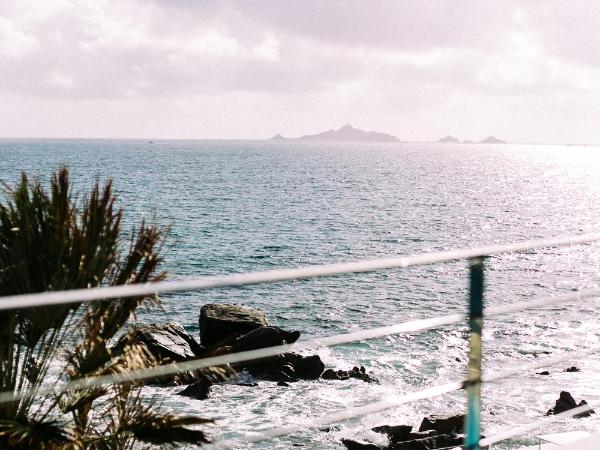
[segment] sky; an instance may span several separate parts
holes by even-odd
[[[419,1],[379,0],[0,0],[0,137],[60,137],[220,139],[225,138],[263,139],[278,133],[291,137],[315,133],[349,123],[361,129],[391,133],[407,141],[436,140],[449,134],[464,139],[480,140],[490,134],[514,142],[553,143],[600,143],[600,3],[596,0],[484,0],[472,1],[428,0]]]

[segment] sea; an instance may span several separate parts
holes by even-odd
[[[125,215],[126,231],[145,218],[169,227],[163,267],[171,279],[235,273],[436,252],[534,239],[600,232],[600,147],[577,145],[506,145],[395,143],[391,144],[309,143],[291,141],[73,140],[0,139],[0,180],[10,185],[18,181],[22,171],[45,182],[62,165],[69,166],[76,193],[82,198],[95,179],[112,179]],[[158,396],[164,410],[216,419],[204,429],[215,441],[242,438],[272,427],[308,424],[315,418],[466,377],[468,335],[466,322],[436,329],[344,345],[317,351],[328,368],[347,369],[362,365],[381,381],[377,384],[358,381],[300,381],[285,387],[263,380],[253,387],[229,384],[213,386],[209,400],[200,401],[176,395],[178,388],[145,387],[145,394]],[[236,303],[261,308],[273,325],[301,332],[303,340],[391,325],[410,320],[467,312],[468,263],[461,261],[371,273],[163,295],[161,307],[140,312],[134,320],[141,323],[178,322],[197,339],[199,310],[206,303]],[[599,301],[593,298],[572,303],[532,309],[483,321],[483,371],[488,374],[572,352],[573,359],[548,368],[522,371],[516,375],[482,386],[482,433],[487,436],[541,419],[564,389],[578,401],[600,402],[600,357],[596,354],[578,358],[575,354],[598,346],[600,333]],[[588,244],[493,256],[485,261],[485,306],[490,307],[597,289],[600,281],[600,244]],[[269,448],[342,449],[341,438],[384,441],[383,436],[371,431],[374,426],[405,424],[417,427],[424,416],[465,412],[465,391],[458,391],[345,421],[254,444],[236,443],[236,448]],[[557,421],[500,444],[496,448],[513,448],[538,442],[530,436],[551,432],[600,429],[597,417]],[[565,372],[572,365],[582,371]],[[549,376],[535,374],[548,369]]]

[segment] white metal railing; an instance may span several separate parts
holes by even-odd
[[[291,269],[275,270],[218,276],[210,276],[180,280],[101,287],[16,295],[0,297],[0,310],[29,308],[109,299],[153,295],[172,292],[200,290],[287,281],[298,279],[325,277],[347,274],[372,272],[390,269],[434,264],[459,260],[466,260],[499,254],[519,252],[550,247],[563,247],[600,241],[600,232],[577,236],[526,241],[515,243],[407,256],[322,265],[315,265]]]
[[[469,415],[471,422],[467,421],[467,449],[479,449],[479,386],[481,382],[490,382],[517,374],[528,368],[548,367],[559,362],[574,359],[577,355],[569,354],[481,377],[479,366],[473,362],[480,362],[481,348],[472,343],[480,341],[482,317],[498,316],[522,310],[600,297],[600,291],[596,290],[546,298],[483,310],[483,258],[491,255],[532,250],[539,248],[569,246],[600,241],[600,233],[572,237],[526,241],[516,243],[418,255],[303,267],[299,268],[196,278],[163,282],[82,289],[0,297],[0,310],[19,309],[73,303],[141,296],[180,291],[198,290],[265,283],[274,283],[289,280],[333,276],[354,273],[370,272],[467,259],[471,264],[471,311],[469,317],[471,332],[470,368],[468,380],[457,381],[392,398],[316,418],[308,424],[276,428],[242,439],[247,442],[256,442],[307,428],[393,407],[400,404],[446,393],[461,388],[467,388],[469,395]],[[415,332],[462,322],[466,318],[461,313],[440,317],[426,318],[368,330],[301,341],[291,344],[159,366],[148,369],[70,381],[57,388],[33,391],[6,392],[0,393],[0,402],[8,402],[37,395],[55,394],[107,384],[136,381],[192,370],[234,363],[276,355],[292,350],[300,351],[338,345],[397,334]],[[597,352],[600,348],[595,348],[581,353]],[[227,441],[216,444],[227,447]]]

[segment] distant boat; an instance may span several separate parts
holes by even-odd
[[[305,135],[299,138],[285,138],[279,133],[269,140],[292,140],[301,141],[324,142],[402,142],[395,136],[379,132],[369,131],[365,131],[355,128],[349,124],[348,124],[337,130],[330,129],[324,132],[312,135]]]

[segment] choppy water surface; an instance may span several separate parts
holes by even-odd
[[[227,141],[163,142],[88,140],[0,141],[0,178],[12,184],[23,170],[44,179],[62,163],[70,166],[77,187],[84,191],[95,177],[113,178],[128,218],[138,220],[142,213],[172,226],[165,267],[173,278],[218,274],[409,254],[535,238],[595,232],[600,229],[600,148],[576,146],[401,144],[355,145]],[[287,388],[263,381],[258,387],[218,386],[206,402],[171,395],[176,389],[148,389],[164,396],[165,405],[179,412],[219,418],[211,432],[231,437],[276,425],[302,422],[312,416],[463,377],[466,363],[466,328],[459,326],[339,347],[319,352],[327,365],[345,369],[361,363],[382,380],[378,386],[355,381],[298,382]],[[304,338],[358,330],[418,318],[465,311],[467,293],[467,268],[464,262],[325,279],[170,295],[164,298],[164,310],[140,314],[141,322],[178,321],[197,337],[199,308],[206,302],[236,302],[263,308],[273,324],[302,331]],[[489,372],[567,351],[572,352],[598,345],[600,324],[596,300],[558,306],[486,321],[484,335],[484,368]],[[600,244],[492,257],[487,263],[486,301],[489,306],[595,288],[600,280]],[[530,372],[483,387],[484,433],[488,434],[541,417],[563,390],[569,390],[577,400],[600,401],[598,357],[551,367],[549,377]],[[418,424],[423,414],[459,412],[464,408],[464,393],[459,392],[342,423],[332,432],[313,431],[254,445],[266,448],[288,448],[294,444],[309,448],[341,448],[340,437],[378,437],[366,430],[381,424]],[[543,431],[599,428],[596,418],[565,421]],[[561,370],[575,364],[583,371],[566,374]],[[529,441],[519,439],[503,445],[513,447]]]

